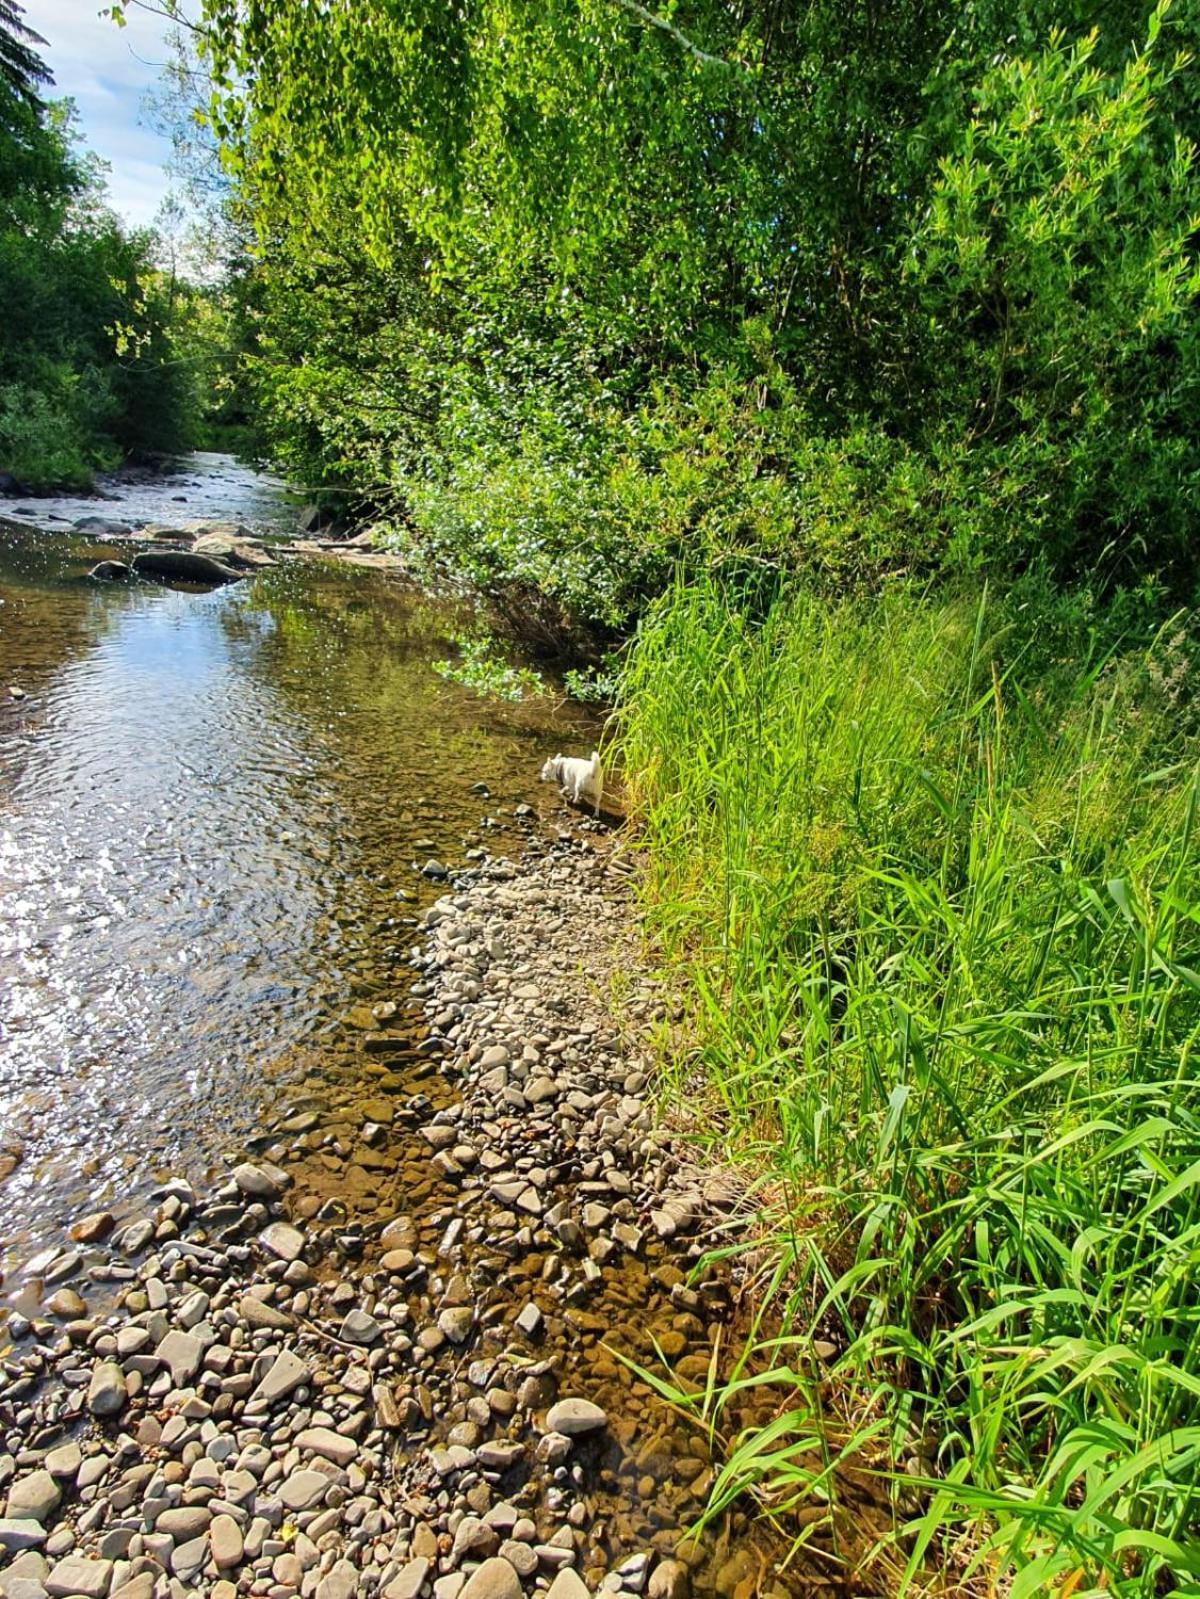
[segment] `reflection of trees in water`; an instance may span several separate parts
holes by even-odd
[[[463,608],[432,601],[362,569],[307,565],[261,575],[220,614],[241,668],[268,688],[313,749],[319,785],[330,798],[320,813],[312,812],[313,846],[321,839],[341,883],[315,933],[318,943],[328,938],[368,992],[383,992],[411,936],[393,920],[405,911],[395,892],[415,886],[410,862],[434,854],[455,862],[490,804],[470,791],[480,779],[488,783],[496,804],[513,805],[537,792],[537,773],[547,745],[591,738],[592,724],[572,733],[578,721],[547,698],[516,705],[487,702],[437,676],[430,665],[448,652],[450,638],[463,627]]]

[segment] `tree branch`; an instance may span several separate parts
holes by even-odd
[[[615,0],[618,5],[645,24],[667,35],[699,64],[719,68],[725,71],[745,73],[747,69],[740,64],[710,53],[698,46],[670,21],[646,8],[635,0]]]

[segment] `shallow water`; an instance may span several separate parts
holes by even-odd
[[[281,480],[241,465],[230,456],[213,452],[196,452],[183,458],[173,469],[156,472],[133,469],[99,477],[97,495],[64,494],[26,498],[11,495],[0,501],[0,513],[18,522],[51,531],[68,531],[76,522],[88,518],[105,518],[134,525],[202,520],[239,521],[263,534],[294,534],[300,497],[289,492]]]
[[[454,617],[377,573],[296,561],[214,593],[88,583],[85,571],[112,548],[60,536],[12,534],[0,539],[0,904],[0,1249],[6,1273],[91,1208],[129,1209],[169,1171],[203,1180],[247,1141],[296,1086],[350,1058],[373,1001],[399,996],[415,911],[436,892],[413,868],[433,856],[454,865],[478,843],[515,851],[526,823],[511,814],[520,801],[550,802],[536,775],[546,752],[591,738],[576,714],[544,699],[513,707],[485,703],[434,673]],[[253,516],[231,504],[221,510],[259,524],[295,520],[268,483],[254,482]],[[154,483],[101,510],[126,520],[159,518],[163,486]],[[485,814],[501,825],[479,833]],[[490,800],[470,791],[484,780]]]

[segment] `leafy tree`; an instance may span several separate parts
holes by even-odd
[[[0,78],[4,79],[9,89],[31,104],[38,103],[37,86],[51,81],[50,71],[32,46],[46,44],[45,39],[23,21],[25,7],[17,0],[0,0]]]
[[[1197,86],[1187,64],[1200,19],[1196,0],[1150,6],[1143,0],[969,0],[780,4],[775,0],[686,0],[661,13],[631,0],[381,0],[316,9],[293,0],[205,0],[200,29],[215,87],[210,121],[257,237],[254,383],[268,431],[286,460],[400,510],[397,521],[490,585],[549,594],[566,615],[625,625],[673,564],[802,570],[837,583],[950,565],[1101,570],[1120,582],[1151,572],[1186,594],[1196,582],[1196,349]]]
[[[29,487],[86,480],[95,468],[114,465],[125,456],[175,450],[190,441],[196,403],[196,377],[176,356],[176,337],[190,313],[191,297],[156,266],[151,234],[126,232],[105,203],[102,170],[77,144],[69,102],[44,106],[0,80],[0,299],[5,311],[0,337],[0,468]]]

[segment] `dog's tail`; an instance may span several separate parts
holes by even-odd
[[[595,749],[591,752],[590,761],[590,766],[593,773],[599,773],[601,769],[601,761],[599,752]]]

